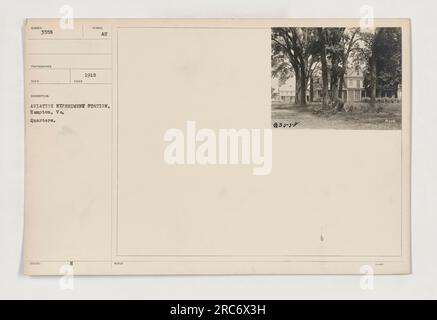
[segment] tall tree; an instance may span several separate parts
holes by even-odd
[[[374,47],[376,57],[377,79],[377,84],[376,84],[378,95],[389,96],[393,96],[397,97],[398,86],[402,83],[402,37],[400,28],[381,28],[375,42]]]
[[[366,32],[361,34],[361,38],[363,42],[363,45],[360,49],[359,53],[359,57],[367,66],[367,77],[368,87],[370,94],[370,103],[372,108],[375,109],[376,107],[377,85],[377,66],[378,44],[378,39],[381,32],[381,28],[377,28],[372,32]]]
[[[328,81],[328,69],[326,53],[326,32],[327,32],[325,28],[318,28],[318,32],[320,47],[319,46],[320,54],[321,65],[322,77],[322,105],[323,107],[327,107],[329,102]]]
[[[272,61],[278,61],[274,72],[283,74],[293,72],[296,81],[295,86],[295,92],[296,96],[295,100],[296,104],[306,105],[306,96],[308,87],[308,83],[317,62],[318,56],[315,51],[317,46],[316,37],[316,29],[312,28],[272,28]]]
[[[353,28],[351,29],[347,29],[344,33],[341,42],[342,54],[340,55],[340,59],[341,65],[339,75],[339,98],[343,98],[344,79],[348,69],[349,61],[351,55],[354,51],[358,49],[359,45],[360,37],[359,39],[359,34],[360,28]]]
[[[376,108],[376,97],[384,95],[397,96],[397,92],[398,86],[402,84],[402,37],[400,28],[377,28],[372,32],[362,33],[360,36],[362,40],[363,44],[360,48],[358,58],[367,65],[366,80],[366,85],[371,101],[371,107]]]
[[[330,72],[331,78],[330,77],[331,85],[331,98],[335,103],[339,95],[339,87],[340,69],[341,58],[343,54],[342,39],[344,34],[345,28],[327,28],[327,53],[330,58],[331,66]]]

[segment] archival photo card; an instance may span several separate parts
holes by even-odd
[[[60,24],[58,19],[28,19],[24,25],[25,119],[25,145],[26,149],[24,271],[27,275],[56,275],[71,271],[74,275],[273,274],[408,274],[411,270],[410,233],[410,139],[411,127],[410,22],[405,19],[375,19],[366,24],[358,19],[74,19],[74,24]]]

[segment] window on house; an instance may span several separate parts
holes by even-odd
[[[361,100],[361,92],[357,90],[356,92],[355,90],[355,101],[357,101]]]

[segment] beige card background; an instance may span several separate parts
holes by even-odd
[[[270,27],[275,26],[356,26],[359,21],[349,20],[77,20],[74,30],[60,30],[55,20],[29,20],[26,25],[26,196],[26,243],[25,272],[32,275],[57,274],[63,265],[71,263],[76,274],[188,274],[223,273],[237,274],[286,273],[360,273],[360,266],[371,265],[377,273],[408,273],[410,269],[409,200],[410,105],[409,70],[409,25],[407,20],[378,20],[377,25],[403,27],[403,131],[349,130],[273,130],[273,170],[269,176],[253,176],[251,166],[169,166],[163,161],[164,133],[169,128],[185,129],[186,121],[194,120],[199,128],[270,128]],[[111,108],[103,110],[69,110],[53,124],[30,124],[28,110],[31,103],[108,103]],[[82,73],[95,70],[97,76],[94,80],[82,79]],[[41,40],[39,27],[56,31]],[[95,30],[108,30],[108,37],[101,40]]]

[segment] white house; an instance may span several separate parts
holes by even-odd
[[[290,103],[294,102],[295,96],[295,78],[291,77],[284,83],[280,83],[279,79],[274,78],[273,80],[272,78],[272,93],[273,91],[272,97],[272,101],[275,102]]]

